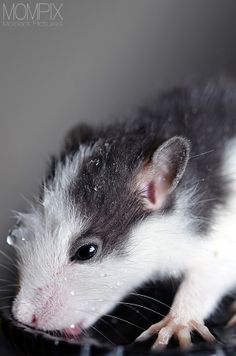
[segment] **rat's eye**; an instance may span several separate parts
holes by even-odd
[[[84,261],[92,258],[97,253],[98,249],[98,245],[94,243],[89,243],[91,244],[87,244],[80,247],[77,251],[73,257],[73,260],[76,261]]]

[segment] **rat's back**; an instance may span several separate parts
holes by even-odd
[[[90,170],[90,179],[94,180],[93,186],[100,186],[104,182],[103,190],[110,189],[110,182],[115,182],[116,190],[118,185],[124,187],[126,182],[142,161],[147,160],[152,156],[154,150],[164,142],[174,136],[181,136],[189,140],[191,147],[190,159],[183,177],[178,189],[196,188],[200,200],[205,202],[191,206],[191,212],[196,218],[197,224],[195,226],[200,234],[205,234],[209,226],[211,217],[216,206],[225,204],[229,192],[227,183],[228,179],[223,172],[225,153],[232,146],[232,142],[236,136],[236,85],[225,80],[218,81],[196,86],[191,85],[179,87],[169,90],[152,99],[147,105],[141,107],[133,118],[111,125],[95,128],[90,128],[85,125],[80,125],[69,133],[66,140],[66,155],[79,149],[80,145],[97,146],[98,148],[95,155],[103,169],[103,174],[95,168],[94,171]],[[89,175],[84,174],[85,179],[81,184],[81,188],[88,185],[85,181]],[[114,191],[111,195],[111,201],[114,196]],[[91,197],[93,203],[97,200]],[[98,208],[102,202],[98,201]]]

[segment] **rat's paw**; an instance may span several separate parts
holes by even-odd
[[[155,324],[151,325],[151,327],[142,333],[136,340],[137,341],[141,342],[146,340],[152,336],[158,334],[158,336],[152,348],[155,349],[165,348],[168,344],[170,340],[173,336],[177,338],[181,348],[187,348],[192,345],[191,340],[191,332],[194,331],[198,332],[205,341],[209,342],[213,342],[215,339],[209,330],[204,324],[204,322],[199,322],[191,320],[185,323],[181,323],[177,318],[172,316],[169,313],[164,319],[159,322]]]

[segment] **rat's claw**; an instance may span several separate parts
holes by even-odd
[[[160,349],[164,348],[168,345],[169,341],[173,335],[173,330],[172,328],[167,326],[168,327],[163,327],[160,331],[156,340],[152,347],[153,350],[158,349],[156,348]]]
[[[188,328],[184,327],[182,329],[181,328],[177,334],[177,338],[179,342],[180,346],[182,349],[186,348],[190,348],[192,346],[191,335],[190,330]]]
[[[183,349],[188,348],[190,348],[192,344],[191,339],[191,330],[188,326],[184,326],[178,325],[173,322],[172,323],[165,327],[161,329],[155,342],[153,345],[152,349],[160,349],[165,348],[168,344],[172,336],[175,336],[177,339],[181,348]]]
[[[171,338],[174,336],[176,337],[182,349],[191,347],[192,344],[191,339],[191,332],[194,331],[198,332],[205,341],[209,342],[213,342],[215,339],[209,330],[204,324],[203,322],[190,321],[186,323],[181,323],[173,317],[167,315],[163,320],[158,323],[154,324],[148,329],[141,334],[136,340],[140,342],[146,340],[152,336],[158,334],[158,337],[153,345],[152,349],[159,349],[165,348],[168,344]]]
[[[159,322],[152,325],[146,330],[137,337],[135,341],[140,342],[146,341],[148,339],[154,335],[155,335],[166,325],[167,321],[167,318],[169,321],[170,317],[168,315]]]
[[[191,320],[192,330],[198,332],[200,335],[205,341],[210,342],[210,343],[215,341],[215,337],[213,335],[209,330],[204,324],[205,323],[199,323]]]

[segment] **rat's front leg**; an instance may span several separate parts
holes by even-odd
[[[212,269],[207,271],[200,268],[197,270],[188,272],[185,277],[176,295],[170,311],[164,319],[157,323],[152,325],[137,338],[136,341],[144,341],[154,335],[158,335],[152,349],[166,347],[173,335],[177,338],[181,347],[184,348],[191,346],[191,332],[197,332],[202,338],[208,342],[212,342],[216,340],[204,323],[204,320],[213,312],[221,298],[226,291],[225,281],[222,275],[218,274],[216,270]]]

